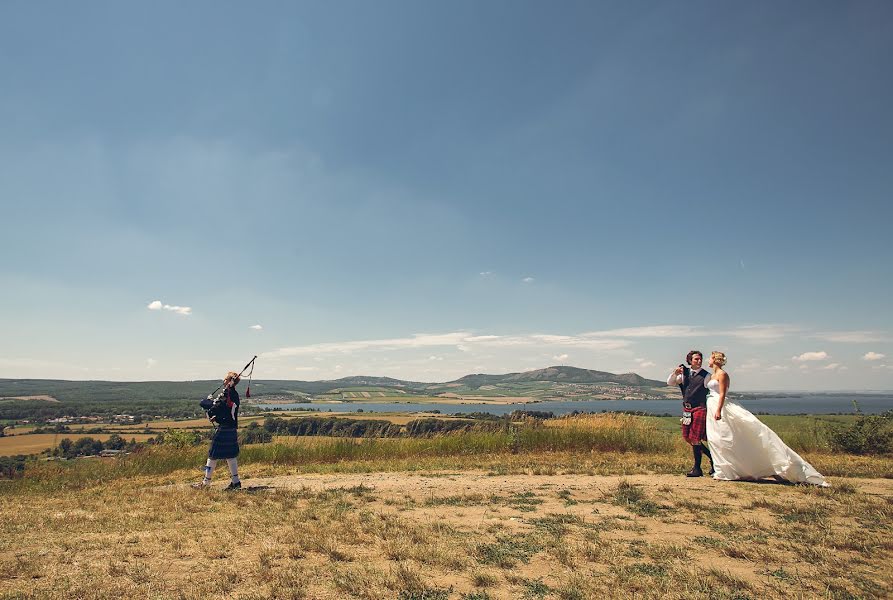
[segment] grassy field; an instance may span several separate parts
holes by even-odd
[[[69,433],[59,434],[45,433],[38,434],[10,436],[0,437],[0,456],[8,456],[37,454],[56,446],[60,440],[67,438],[73,441],[87,437],[102,441],[107,441],[111,434],[87,434]],[[153,436],[149,434],[129,433],[126,436],[122,435],[127,442],[132,438],[139,442],[143,442]]]
[[[90,423],[69,425],[73,433],[47,434],[30,434],[34,427],[18,427],[7,430],[7,437],[0,438],[0,456],[38,453],[53,448],[63,437],[75,440],[79,437],[91,437],[105,441],[111,434],[116,433],[128,440],[144,441],[156,433],[169,429],[184,429],[209,430],[210,426],[206,418],[189,420],[163,420],[131,425]],[[829,431],[836,427],[850,424],[856,419],[856,415],[823,415],[817,416],[781,415],[759,417],[778,433],[786,443],[799,452],[810,451],[820,451],[827,452],[831,450]],[[461,419],[446,415],[395,413],[287,412],[282,411],[271,415],[281,418],[334,417],[367,420],[386,420],[399,425],[404,425],[413,420],[421,418]],[[668,438],[678,437],[679,421],[677,417],[631,417],[649,425]],[[254,421],[262,423],[266,416],[259,415],[239,418],[243,427]],[[83,434],[78,432],[102,426],[103,434]],[[563,419],[555,419],[545,422],[546,427],[561,426]],[[581,427],[584,420],[574,419],[575,426]],[[599,427],[603,427],[607,420],[595,420]]]
[[[422,439],[285,438],[284,442],[244,447],[239,460],[244,490],[224,493],[225,467],[218,470],[212,490],[192,490],[207,448],[156,447],[118,459],[39,464],[21,479],[0,483],[0,598],[262,598],[443,600],[654,598],[883,598],[893,593],[893,579],[887,566],[893,557],[893,458],[848,456],[819,450],[804,455],[833,482],[830,489],[762,483],[735,483],[683,477],[691,455],[666,421],[620,415],[603,415],[555,420],[550,426],[495,433],[470,433]]]

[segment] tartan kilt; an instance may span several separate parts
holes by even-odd
[[[702,441],[707,439],[706,430],[706,425],[707,409],[703,406],[691,408],[692,417],[691,424],[681,426],[683,438],[691,445],[696,445]]]
[[[209,458],[214,459],[226,459],[238,457],[239,449],[236,428],[225,428],[219,427],[213,435],[209,452]]]

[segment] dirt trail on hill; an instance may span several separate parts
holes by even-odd
[[[792,486],[769,480],[757,482],[738,482],[716,481],[709,477],[693,478],[672,474],[602,475],[571,474],[567,475],[495,475],[482,471],[445,472],[402,472],[331,474],[309,474],[243,479],[244,488],[306,489],[316,491],[349,489],[361,486],[372,488],[375,495],[384,498],[402,498],[408,496],[416,500],[431,496],[484,494],[489,495],[516,494],[546,488],[559,492],[565,490],[578,493],[585,497],[602,496],[614,490],[622,480],[658,495],[667,493],[708,494],[717,493],[739,495],[741,500],[758,497],[770,489],[805,490],[809,486]],[[859,492],[893,498],[893,479],[847,479],[835,478],[856,487]],[[224,469],[216,473],[218,480],[215,485],[222,488],[228,482],[219,480]]]

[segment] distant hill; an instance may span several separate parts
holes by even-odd
[[[362,375],[319,381],[271,380],[256,379],[251,382],[251,398],[259,400],[310,402],[311,397],[336,396],[345,401],[393,396],[422,399],[462,396],[504,398],[522,397],[539,400],[571,400],[662,397],[666,393],[653,388],[667,389],[664,382],[646,379],[634,373],[616,374],[567,366],[555,366],[521,373],[495,374],[472,374],[446,383],[423,383],[384,377]],[[0,419],[26,419],[42,421],[63,416],[111,416],[128,413],[146,419],[159,416],[189,418],[203,415],[197,402],[220,385],[220,380],[190,381],[151,381],[137,382],[0,379]],[[243,397],[248,398],[246,381],[239,389]]]
[[[369,386],[386,387],[412,387],[426,385],[421,383],[405,381],[387,377],[365,376],[351,376],[333,380],[328,380],[327,383],[337,384],[337,387]]]
[[[449,383],[459,384],[470,387],[479,387],[483,385],[493,385],[510,383],[533,382],[537,381],[563,383],[596,384],[603,384],[614,383],[631,386],[644,387],[666,386],[665,382],[647,379],[635,373],[617,374],[568,366],[553,366],[547,368],[524,372],[499,375],[476,374],[468,375]]]
[[[584,384],[618,384],[637,387],[663,387],[665,382],[647,379],[635,373],[617,374],[568,366],[553,366],[547,368],[517,373],[499,374],[470,374],[456,380],[439,384],[417,382],[384,377],[361,375],[331,380],[308,381],[255,379],[251,384],[253,395],[274,394],[293,392],[319,394],[340,388],[370,386],[399,388],[407,390],[420,390],[446,386],[460,386],[472,389],[487,385],[504,385],[545,382]],[[23,396],[46,394],[64,401],[98,401],[123,399],[134,400],[189,400],[201,398],[220,384],[220,380],[175,382],[161,381],[135,382],[48,380],[33,379],[0,379],[0,397]],[[239,389],[244,390],[245,381]]]

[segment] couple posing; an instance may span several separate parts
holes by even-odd
[[[719,480],[753,480],[769,477],[779,478],[789,482],[828,486],[822,475],[790,448],[768,427],[742,406],[726,398],[730,379],[724,368],[727,359],[724,353],[716,351],[711,353],[709,365],[713,370],[712,375],[702,367],[703,353],[694,349],[686,357],[687,366],[681,365],[670,374],[667,385],[679,385],[683,395],[682,436],[693,448],[694,466],[687,476],[698,477],[704,475],[701,468],[702,456],[706,455],[711,463],[710,475]]]

